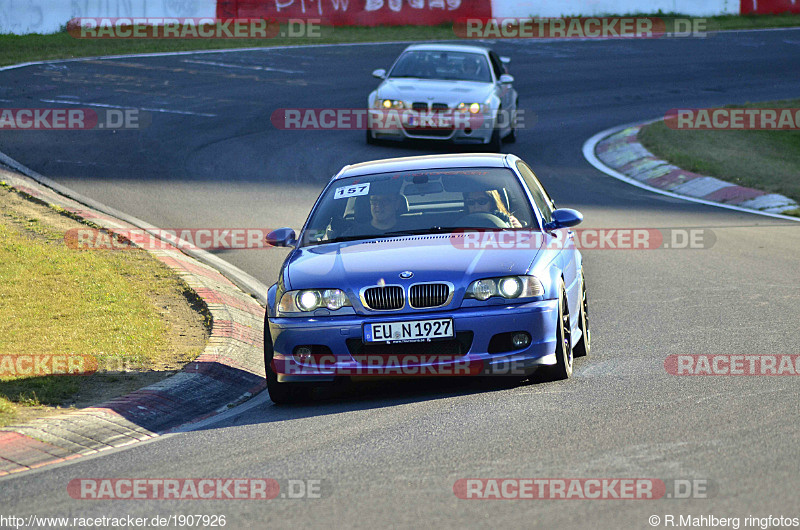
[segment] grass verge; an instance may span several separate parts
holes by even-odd
[[[644,127],[639,134],[639,141],[656,156],[686,170],[718,178],[735,184],[789,197],[800,203],[800,131],[758,131],[736,130],[705,131],[701,130],[677,130],[668,128],[662,120]],[[725,108],[800,108],[800,99],[792,99],[741,105],[730,105]],[[800,209],[783,213],[800,216]]]
[[[76,39],[64,31],[46,35],[34,34],[20,36],[0,33],[0,66],[36,60],[61,59],[107,55],[199,50],[320,44],[370,42],[452,40],[458,40],[451,23],[437,26],[322,27],[320,37],[280,37],[269,39],[89,39]],[[800,15],[782,14],[778,15],[728,16],[707,17],[707,30],[711,32],[721,30],[790,27],[800,27]],[[634,16],[651,16],[664,18],[670,32],[672,27],[670,19],[674,17],[689,18],[683,15],[672,13],[657,13],[653,14],[638,14]]]
[[[64,233],[71,228],[81,226],[80,222],[3,185],[0,189],[0,312],[4,316],[0,321],[0,426],[103,401],[163,379],[196,357],[205,347],[210,319],[203,303],[172,271],[143,250],[113,251],[80,251],[68,248],[64,242]],[[25,376],[31,369],[30,363],[20,365],[20,355],[75,359],[83,355],[96,360],[98,371],[91,375],[41,375],[42,369]]]
[[[415,41],[456,39],[451,25],[427,27],[421,26],[369,27],[322,27],[320,37],[279,37],[268,39],[76,39],[65,31],[46,35],[33,34],[20,36],[4,34],[0,35],[0,66],[35,60],[58,59],[107,55],[219,49],[343,43],[394,41]]]

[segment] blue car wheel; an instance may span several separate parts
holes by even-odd
[[[571,335],[570,318],[566,295],[566,291],[563,281],[561,279],[559,288],[560,290],[558,316],[558,321],[556,347],[555,354],[558,362],[549,369],[549,379],[553,381],[566,379],[570,378],[573,372],[573,350],[571,346]]]
[[[314,388],[314,384],[304,383],[293,383],[279,382],[277,375],[272,368],[272,364],[274,352],[272,342],[269,331],[269,324],[267,319],[265,319],[264,330],[265,328],[264,353],[264,358],[267,387],[271,401],[276,404],[289,404],[303,402],[310,400]]]
[[[588,309],[588,303],[585,282],[585,278],[582,271],[581,276],[581,304],[579,320],[579,328],[581,331],[581,337],[579,341],[573,349],[574,357],[580,357],[588,355],[591,349],[590,332]]]

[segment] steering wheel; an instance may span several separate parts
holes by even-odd
[[[490,213],[481,212],[479,213],[475,213],[469,214],[461,218],[459,222],[461,224],[468,227],[485,228],[508,228],[511,226],[498,217]]]

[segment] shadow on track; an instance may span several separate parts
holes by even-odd
[[[457,397],[512,390],[516,388],[538,385],[547,381],[541,370],[524,380],[520,377],[438,377],[400,379],[396,378],[353,382],[347,381],[317,387],[311,400],[291,405],[275,405],[267,398],[265,404],[246,411],[221,423],[215,423],[196,430],[212,430],[232,426],[256,425],[337,414],[354,411],[389,408],[414,403]]]

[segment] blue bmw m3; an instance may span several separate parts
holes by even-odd
[[[272,231],[266,239],[273,246],[293,247],[283,264],[277,283],[269,288],[264,340],[266,377],[270,397],[275,404],[306,400],[315,386],[354,376],[528,375],[543,369],[550,380],[571,377],[574,357],[590,353],[590,335],[582,256],[573,243],[572,227],[583,221],[580,212],[557,208],[530,167],[517,156],[500,154],[455,154],[388,159],[346,166],[325,186],[299,236],[289,227]]]

